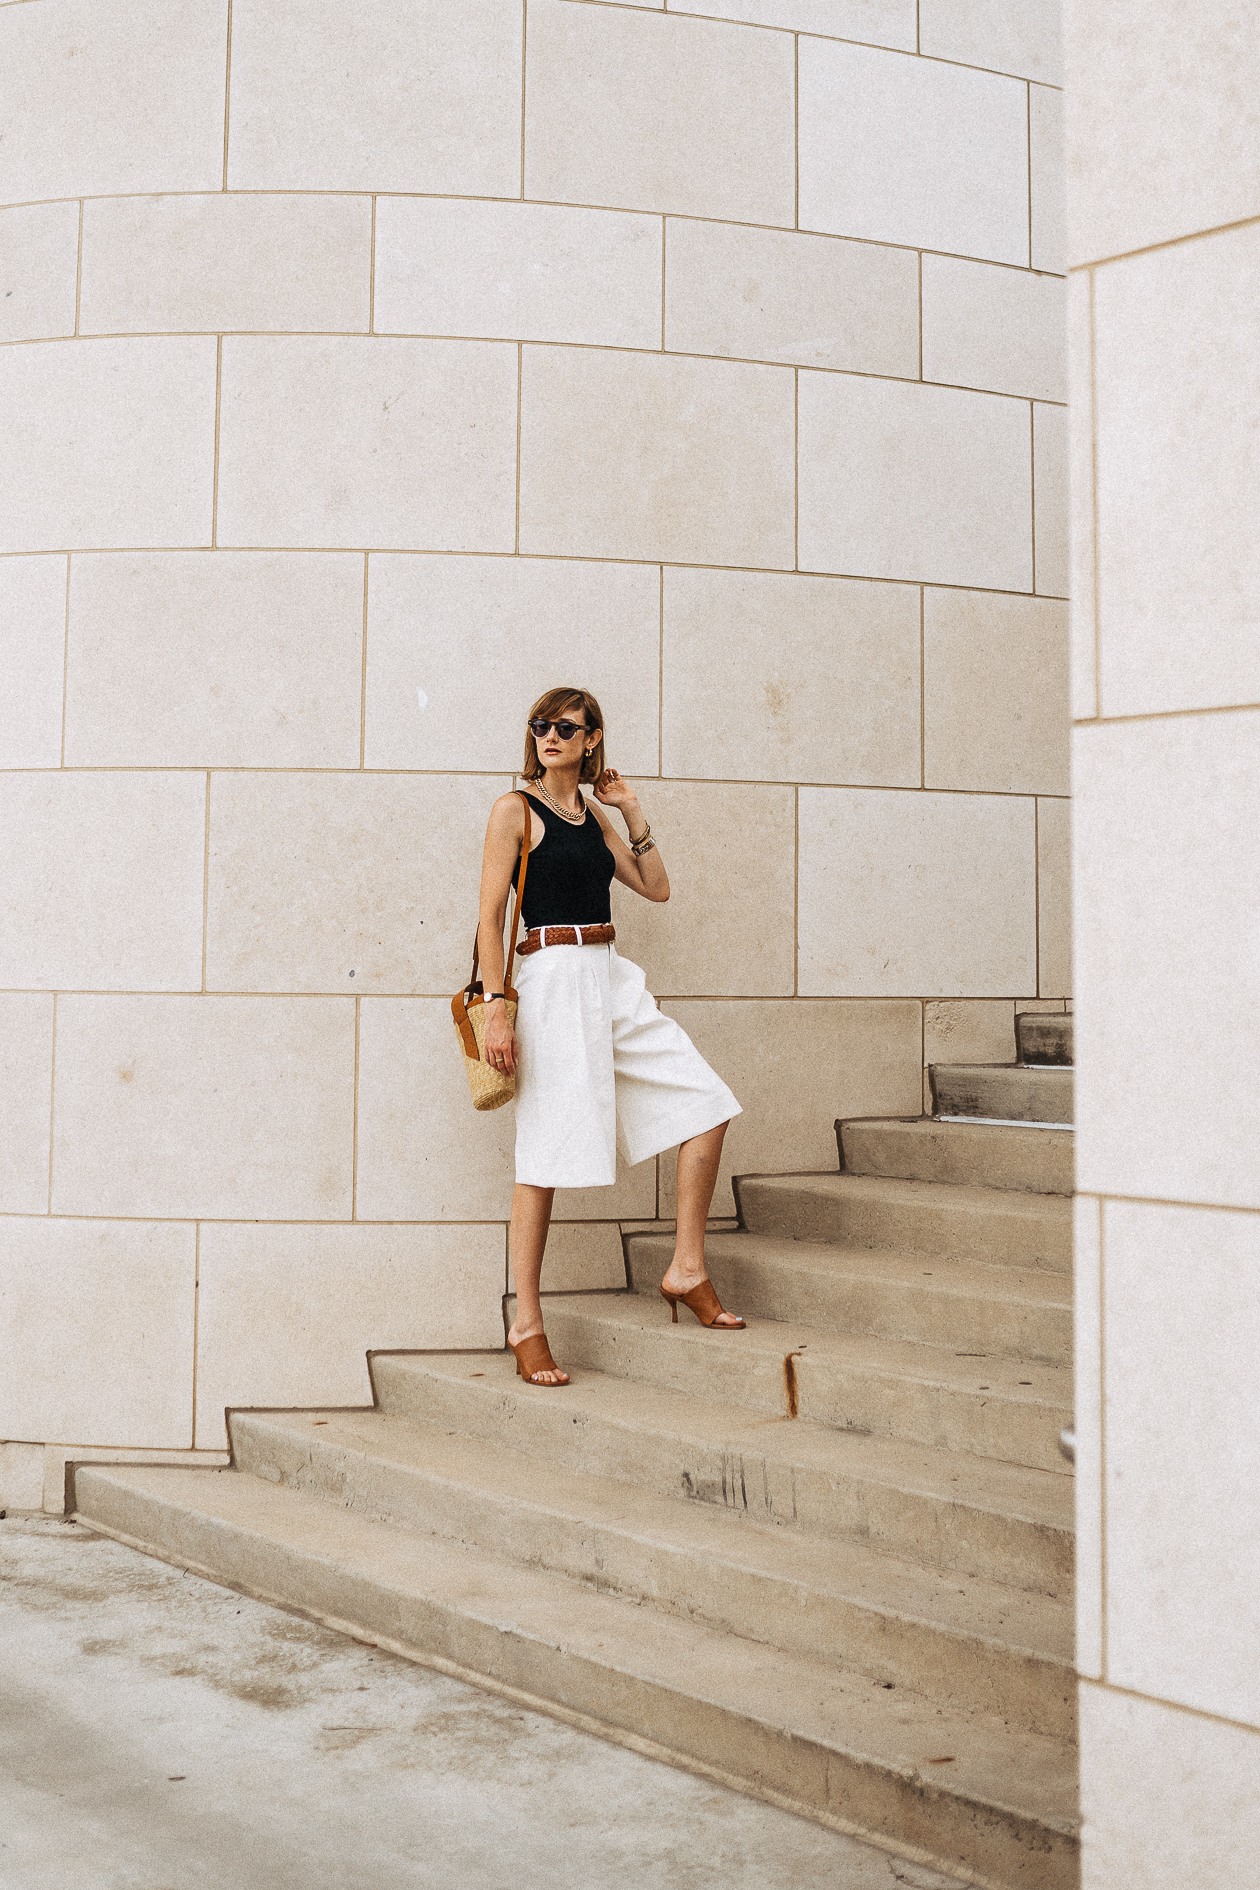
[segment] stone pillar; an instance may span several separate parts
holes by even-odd
[[[1071,358],[1074,435],[1073,589],[1078,1009],[1078,1626],[1086,1890],[1169,1890],[1253,1880],[1260,1841],[1260,1608],[1255,1577],[1260,1443],[1260,1117],[1254,1013],[1260,958],[1260,596],[1257,306],[1260,274],[1260,127],[1253,109],[1260,59],[1249,15],[1179,0],[1098,8],[1077,2],[1070,25]]]
[[[1054,20],[898,0],[735,0],[715,11],[527,0],[34,0],[0,9],[4,290],[0,305],[1,966],[5,1132],[0,1139],[0,1436],[31,1447],[221,1450],[224,1404],[363,1401],[366,1347],[487,1346],[500,1342],[513,1119],[470,1112],[447,1005],[467,966],[487,809],[515,779],[530,699],[558,681],[586,683],[605,705],[610,759],[636,780],[676,887],[668,908],[618,901],[622,945],[743,1099],[726,1172],[834,1166],[836,1116],[920,1110],[924,1054],[1010,1054],[1014,1005],[1067,997],[1064,419]],[[550,1286],[620,1283],[619,1222],[671,1214],[673,1166],[665,1157],[559,1203]]]

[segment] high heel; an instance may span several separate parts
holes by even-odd
[[[545,1334],[529,1335],[514,1344],[509,1339],[507,1343],[516,1358],[518,1375],[528,1383],[542,1389],[561,1388],[571,1382],[568,1375],[540,1382],[539,1374],[547,1372],[557,1373],[561,1371],[552,1357]]]
[[[673,1323],[678,1324],[677,1306],[680,1299],[692,1311],[701,1325],[718,1331],[732,1331],[745,1329],[745,1320],[737,1317],[737,1323],[728,1325],[717,1325],[717,1319],[725,1312],[710,1281],[706,1278],[695,1287],[684,1293],[672,1294],[662,1284],[659,1289],[662,1298],[670,1305]]]

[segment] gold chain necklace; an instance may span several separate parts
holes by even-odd
[[[536,781],[534,785],[549,805],[563,819],[572,824],[580,824],[586,820],[586,803],[582,801],[582,810],[580,814],[575,814],[567,810],[556,801],[540,781]],[[579,792],[579,800],[583,799]]]

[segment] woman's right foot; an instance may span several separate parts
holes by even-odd
[[[560,1387],[570,1383],[569,1375],[556,1365],[542,1329],[520,1335],[514,1323],[507,1336],[507,1342],[517,1361],[518,1373],[526,1382],[541,1387]]]

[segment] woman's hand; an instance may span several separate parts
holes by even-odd
[[[517,1053],[516,1037],[508,1016],[506,1002],[497,1000],[486,1007],[485,1060],[489,1066],[509,1076],[515,1074]]]
[[[618,771],[607,767],[594,785],[595,796],[602,805],[616,808],[628,819],[631,812],[638,809],[637,796],[632,788],[624,782]]]

